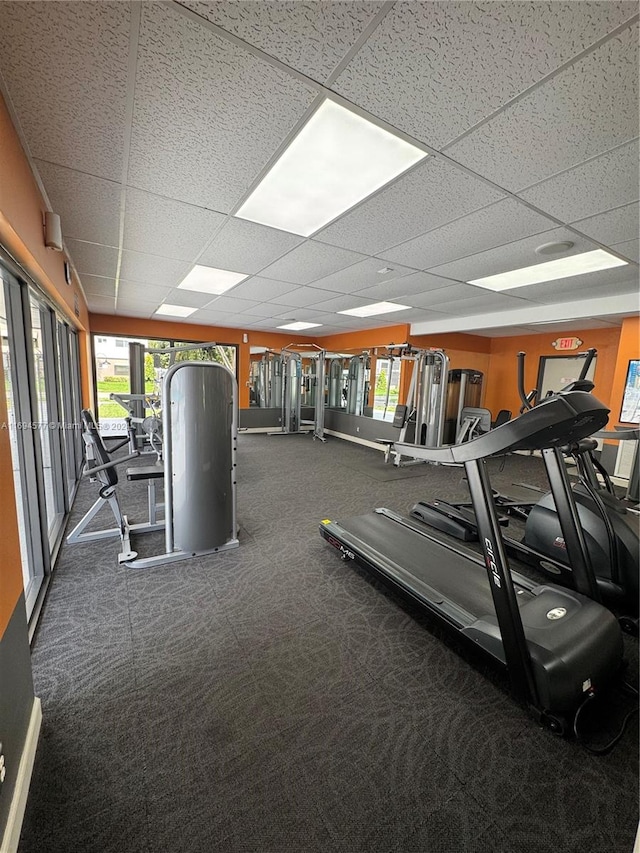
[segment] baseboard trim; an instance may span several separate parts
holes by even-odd
[[[20,836],[37,748],[42,719],[42,711],[40,698],[35,697],[33,702],[30,720],[18,772],[14,794],[11,803],[6,826],[0,849],[0,853],[17,853]]]
[[[325,428],[324,433],[344,440],[364,446],[366,446],[379,451],[384,452],[385,446],[377,442],[366,439],[360,438],[356,436]]]

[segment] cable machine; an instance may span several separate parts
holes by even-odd
[[[394,357],[406,361],[414,362],[406,405],[397,405],[393,424],[400,427],[398,442],[402,442],[407,450],[393,449],[394,463],[395,467],[422,462],[421,458],[412,457],[408,446],[423,447],[440,447],[443,442],[447,395],[447,383],[449,360],[444,351],[436,349],[424,350],[413,350],[410,345],[403,345],[398,348],[393,348]],[[414,425],[413,441],[406,442],[410,423]],[[388,459],[390,447],[385,457]]]
[[[346,413],[360,416],[364,414],[364,409],[367,403],[369,393],[370,375],[370,359],[368,353],[365,353],[352,357],[349,361],[347,380],[347,388]]]
[[[314,439],[325,441],[324,432],[324,406],[326,365],[326,351],[314,344],[291,344],[283,348],[280,354],[281,380],[282,384],[281,409],[281,429],[269,435],[286,435],[306,433],[311,431]],[[301,420],[301,411],[303,391],[303,381],[308,384],[307,390],[314,403],[314,421],[305,421]],[[315,370],[304,374],[302,359],[305,353],[315,361]],[[300,428],[303,426],[312,426],[312,430]],[[310,347],[314,349],[313,353],[308,352]]]

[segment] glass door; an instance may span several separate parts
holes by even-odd
[[[32,393],[33,386],[30,348],[27,343],[31,341],[30,313],[26,289],[1,266],[2,286],[0,290],[0,324],[5,390],[7,403],[14,485],[21,551],[23,579],[27,617],[31,616],[46,573],[51,565],[45,521],[41,447],[36,424],[37,416]]]

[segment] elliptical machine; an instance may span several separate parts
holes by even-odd
[[[586,438],[561,448],[564,455],[573,458],[578,474],[578,482],[572,489],[576,506],[578,524],[583,531],[596,578],[597,594],[603,602],[619,613],[621,626],[628,633],[638,634],[639,554],[638,519],[608,489],[606,477],[604,487],[599,485],[598,473],[601,467],[593,454],[598,442],[593,438]],[[524,520],[524,535],[522,539],[505,536],[504,541],[509,553],[550,576],[556,582],[569,586],[575,585],[558,514],[551,491],[532,501],[516,500],[503,495],[494,496],[504,526],[508,525],[510,515]],[[467,541],[476,541],[478,537],[476,520],[468,505],[456,505],[435,499],[433,502],[416,502],[411,511],[412,516],[454,537]],[[537,389],[527,393],[524,387],[524,351],[518,355],[518,388],[522,404],[521,414],[535,406],[538,395]],[[587,352],[579,378],[562,390],[592,391],[594,385],[584,378],[597,351],[593,349]]]

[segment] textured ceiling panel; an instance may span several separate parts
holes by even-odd
[[[434,268],[430,272],[462,281],[467,281],[552,260],[550,256],[536,254],[535,250],[539,245],[552,242],[569,241],[574,243],[573,248],[561,255],[565,257],[598,248],[595,244],[563,228],[558,228],[540,235],[530,237]]]
[[[164,6],[143,3],[129,172],[130,183],[143,189],[228,213],[312,102],[314,94],[292,78]]]
[[[638,263],[640,263],[640,241],[637,239],[611,245],[610,248],[611,248],[625,257]]]
[[[164,302],[173,288],[165,286],[161,286],[136,282],[120,279],[119,284],[118,293],[119,297],[125,297],[129,299],[139,298],[143,301],[149,302],[155,300]]]
[[[207,309],[203,309],[196,312],[187,319],[187,322],[208,325],[231,325],[232,321],[235,321],[236,315],[230,312],[215,311]],[[235,325],[243,325],[241,324],[234,324]]]
[[[115,295],[115,279],[111,278],[107,278],[89,275],[84,275],[82,278],[82,283],[85,294],[113,298]]]
[[[410,297],[411,295],[450,286],[453,282],[448,279],[422,272],[415,273],[371,288],[366,288],[357,292],[358,296],[377,301],[381,301],[403,297]]]
[[[461,301],[478,297],[478,288],[466,284],[454,283],[446,287],[413,295],[410,298],[412,307],[425,307],[437,310],[440,304]]]
[[[275,281],[268,279],[255,276],[235,286],[228,294],[236,298],[251,300],[261,300],[265,301],[285,294],[296,289],[296,285],[286,282]]]
[[[455,314],[459,313],[467,315],[475,313],[481,314],[493,311],[500,311],[525,307],[529,304],[524,297],[524,293],[520,293],[520,297],[487,292],[468,299],[445,301],[433,306],[446,313]]]
[[[201,256],[198,263],[236,272],[256,273],[296,246],[303,242],[303,237],[230,216],[224,226]]]
[[[637,238],[639,233],[639,206],[637,202],[582,220],[572,223],[573,227],[591,237],[605,244],[615,241],[623,241]]]
[[[450,313],[423,308],[412,308],[397,315],[400,319],[397,321],[404,323],[423,322],[431,320],[443,319],[452,316]],[[460,313],[457,309],[455,313]],[[465,303],[462,301],[461,305]]]
[[[372,300],[349,294],[345,295],[333,295],[326,290],[324,297],[310,307],[316,308],[320,311],[332,313],[336,313],[340,311],[366,306],[371,304]]]
[[[503,194],[437,157],[429,158],[395,183],[315,235],[317,239],[367,254],[380,254],[384,249],[398,244],[502,198]]]
[[[163,301],[174,305],[178,305],[196,308],[200,308],[210,304],[215,297],[210,294],[174,288],[170,290],[166,297]]]
[[[269,302],[258,303],[248,302],[247,303],[250,307],[243,309],[243,315],[250,316],[256,318],[262,318],[269,317],[283,309],[282,307]]]
[[[631,26],[584,57],[448,149],[447,155],[513,191],[517,191],[637,137],[638,133],[638,27]]]
[[[220,311],[226,313],[241,313],[246,310],[257,307],[260,303],[256,301],[240,299],[230,296],[223,295],[215,298],[207,306],[208,310]]]
[[[61,221],[63,236],[117,247],[119,238],[120,206],[121,189],[119,184],[36,159],[35,164],[44,184],[53,209],[61,216]]]
[[[80,242],[76,240],[69,239],[65,242],[74,265],[83,282],[85,274],[107,277],[114,277],[117,269],[118,250],[114,248],[91,243]]]
[[[309,283],[362,260],[362,255],[342,249],[337,249],[312,240],[308,240],[271,265],[262,270],[262,275],[268,278],[300,284]]]
[[[519,193],[521,197],[567,223],[638,199],[638,141],[637,139]]]
[[[189,261],[201,251],[226,218],[221,214],[134,189],[128,189],[126,199],[124,248]]]
[[[315,304],[319,302],[323,299],[330,298],[332,294],[324,290],[320,290],[313,287],[300,287],[281,296],[275,297],[271,300],[273,304],[296,307],[301,307]]]
[[[315,281],[313,287],[340,293],[352,293],[369,286],[373,286],[399,277],[414,272],[413,268],[394,265],[393,269],[388,269],[384,262],[376,258],[369,258],[347,268]],[[386,272],[380,271],[387,268]]]
[[[522,291],[526,291],[526,298],[539,303],[549,304],[574,300],[584,300],[606,295],[611,296],[638,291],[638,271],[636,266],[632,267],[621,267],[569,278],[558,281],[547,282],[516,289]],[[516,294],[516,290],[504,292]]]
[[[115,314],[115,299],[111,297],[99,296],[92,294],[87,294],[87,301],[89,310],[94,313],[99,314]]]
[[[371,2],[300,2],[275,3],[255,2],[197,2],[186,0],[183,4],[213,23],[316,80],[324,81],[356,41],[373,16],[379,11],[381,3]]]
[[[410,264],[421,269],[430,268],[459,257],[488,249],[530,235],[542,232],[556,226],[553,221],[531,210],[514,199],[505,199],[386,251],[382,253],[386,259]]]
[[[633,3],[398,2],[336,81],[333,88],[349,99],[434,147],[439,147],[452,140],[633,15],[636,9]]]
[[[141,282],[166,286],[175,286],[180,283],[190,269],[190,264],[178,260],[129,251],[123,251],[120,274],[121,278]]]
[[[121,175],[125,126],[130,17],[129,4],[120,2],[82,3],[3,2],[1,6],[0,47],[3,71],[33,156],[106,178],[119,179]]]

